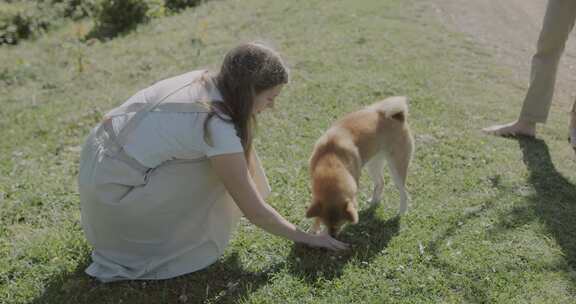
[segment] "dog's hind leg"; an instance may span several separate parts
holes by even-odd
[[[400,204],[399,213],[404,214],[408,209],[408,203],[410,198],[407,192],[406,187],[406,179],[408,171],[408,167],[411,159],[412,144],[411,141],[407,143],[408,144],[400,149],[393,149],[393,151],[387,155],[388,165],[395,185],[400,193]]]
[[[367,170],[373,182],[374,186],[372,197],[370,204],[374,205],[378,204],[381,200],[384,183],[383,176],[383,170],[384,166],[385,158],[383,153],[376,154],[366,165]]]

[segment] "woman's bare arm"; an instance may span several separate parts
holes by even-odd
[[[243,153],[234,153],[214,156],[210,158],[211,165],[240,209],[250,222],[263,229],[271,233],[291,240],[297,242],[309,244],[310,246],[322,247],[334,250],[347,249],[347,245],[332,238],[326,235],[314,235],[308,234],[300,230],[294,225],[285,219],[273,208],[264,201],[257,191],[256,186],[249,172],[247,164]]]

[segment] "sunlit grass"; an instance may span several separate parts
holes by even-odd
[[[478,130],[490,123],[515,118],[523,91],[485,50],[440,26],[421,1],[368,0],[354,1],[299,1],[232,0],[212,1],[170,17],[154,20],[128,35],[106,42],[81,43],[77,31],[88,31],[90,23],[67,25],[40,39],[0,50],[0,303],[445,303],[573,303],[576,276],[570,266],[576,262],[576,167],[573,153],[565,142],[565,114],[553,112],[540,141],[502,139],[483,136]],[[397,218],[398,194],[388,181],[382,206],[372,211],[363,203],[359,225],[347,227],[341,237],[354,248],[342,256],[304,248],[266,233],[243,220],[226,254],[207,270],[168,281],[101,284],[84,275],[90,251],[80,227],[76,179],[79,145],[102,114],[151,82],[193,69],[218,66],[225,52],[239,42],[256,39],[271,42],[284,56],[292,69],[292,81],[278,99],[275,111],[261,116],[257,145],[274,192],[268,202],[304,230],[311,224],[303,215],[309,201],[308,158],[314,142],[336,117],[389,95],[408,95],[411,99],[409,120],[416,138],[416,151],[408,182],[413,201],[409,215]],[[368,180],[362,179],[361,203],[367,201]]]

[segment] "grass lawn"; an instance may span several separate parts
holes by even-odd
[[[223,0],[209,2],[176,15],[156,20],[127,35],[104,43],[82,44],[77,39],[91,28],[89,23],[71,23],[37,40],[0,48],[0,303],[467,303],[576,303],[576,166],[574,154],[566,142],[568,117],[562,107],[553,107],[549,123],[542,129],[538,140],[483,137],[478,129],[493,123],[515,119],[527,84],[513,81],[509,70],[496,64],[496,59],[481,47],[442,27],[424,0],[305,1]],[[312,223],[303,216],[310,197],[307,163],[314,142],[336,117],[390,95],[411,96],[410,123],[416,138],[416,151],[409,178],[412,208],[407,216],[396,218],[399,196],[388,178],[383,204],[374,210],[367,209],[369,180],[362,179],[360,224],[347,227],[340,238],[354,245],[349,253],[338,255],[301,247],[263,231],[243,220],[229,248],[219,261],[205,270],[171,280],[101,284],[83,274],[91,253],[79,224],[79,199],[76,188],[79,148],[85,136],[103,113],[156,80],[201,67],[217,68],[226,51],[241,41],[268,40],[283,54],[292,69],[292,81],[276,102],[277,109],[261,117],[257,145],[274,192],[268,202],[304,230]]]

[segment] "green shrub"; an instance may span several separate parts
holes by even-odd
[[[176,12],[185,8],[194,6],[198,5],[203,1],[201,0],[164,0],[166,9]]]
[[[147,6],[148,4],[148,9],[147,16],[150,18],[157,18],[162,17],[166,15],[166,11],[165,2],[162,0],[146,0]]]
[[[5,44],[17,44],[19,40],[28,38],[42,33],[48,29],[55,21],[56,19],[53,11],[44,9],[37,4],[29,2],[20,2],[16,3],[0,4],[0,45]]]
[[[40,3],[45,3],[50,5],[57,11],[59,16],[70,18],[76,20],[86,17],[92,16],[96,8],[97,4],[100,0],[35,0]]]
[[[166,11],[177,12],[187,7],[196,6],[205,0],[4,0],[0,5],[0,44],[16,44],[19,40],[28,38],[43,32],[56,23],[65,18],[70,18],[76,20],[86,17],[93,17],[95,26],[86,38],[97,38],[101,39],[112,38],[116,36],[133,30],[138,24],[146,22],[150,19],[164,16]]]
[[[97,6],[95,18],[95,26],[88,38],[112,38],[120,34],[133,30],[138,24],[146,22],[152,18],[164,16],[164,4],[162,0],[101,0]]]
[[[5,44],[17,44],[20,40],[29,38],[41,34],[61,21],[65,18],[71,18],[76,20],[84,17],[93,15],[97,5],[100,0],[28,0],[22,1],[4,0],[4,3],[0,3],[0,45]]]
[[[148,6],[146,2],[141,0],[102,0],[97,8],[95,19],[95,27],[90,35],[99,38],[111,38],[117,36],[117,35],[134,29],[137,25],[146,21],[148,17],[147,16]]]

